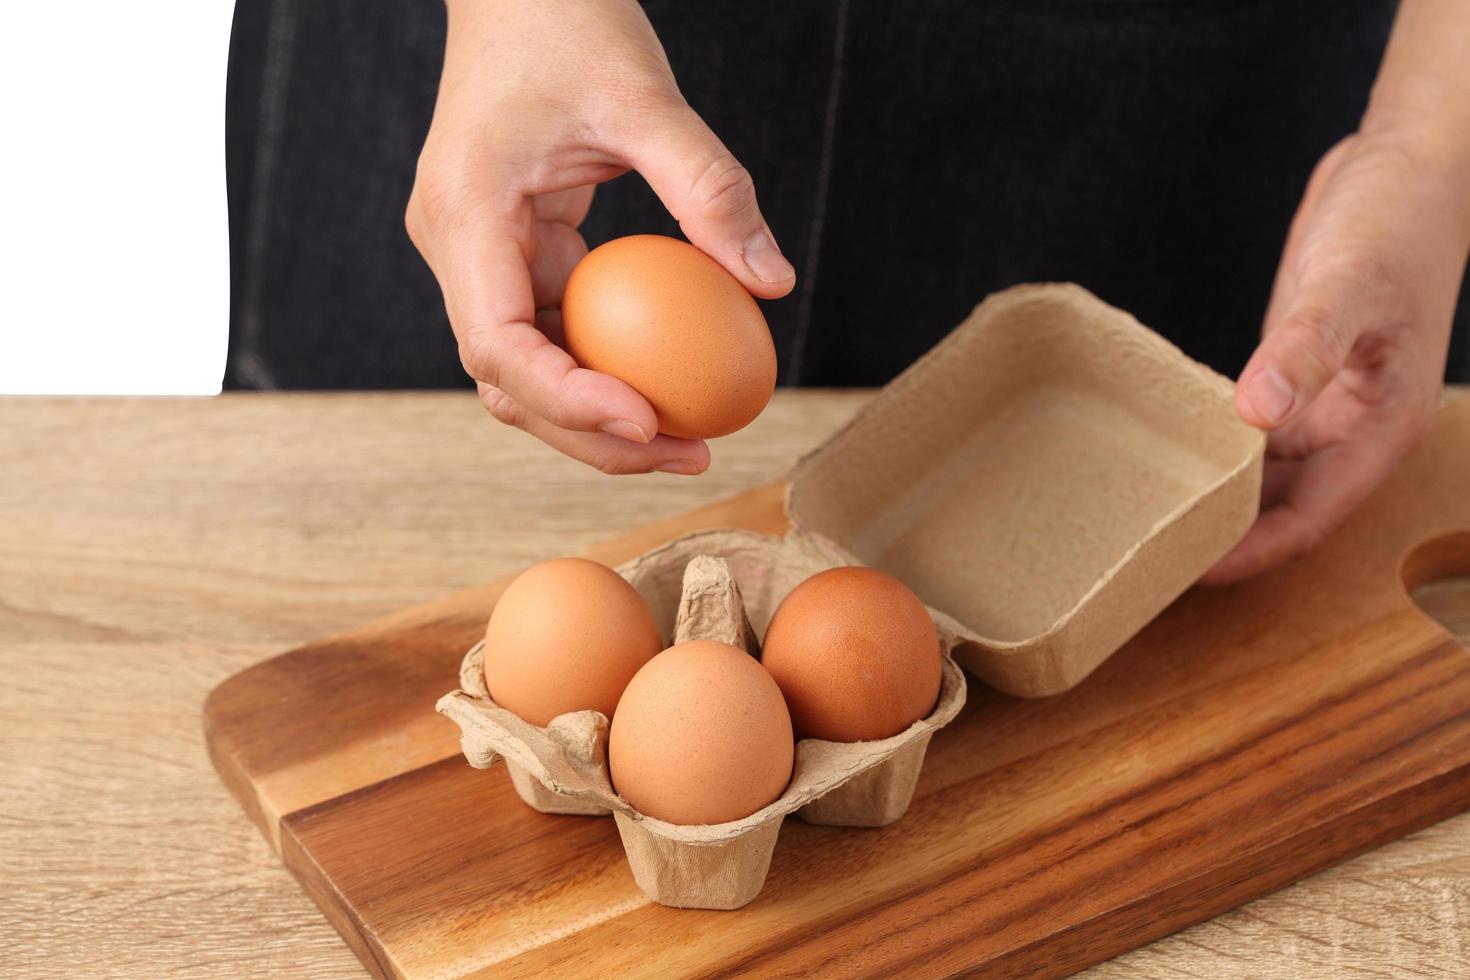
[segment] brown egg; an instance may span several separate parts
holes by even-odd
[[[487,627],[483,654],[485,682],[493,700],[526,721],[543,727],[560,714],[593,708],[610,718],[629,680],[662,649],[660,635],[646,602],[631,585],[609,567],[583,558],[564,558],[543,562],[526,570],[507,587],[495,607]]]
[[[805,580],[784,599],[771,620],[762,647],[762,663],[780,687],[788,705],[798,737],[845,742],[875,740],[895,735],[931,712],[937,700],[941,681],[941,654],[936,629],[924,605],[914,593],[895,578],[869,567],[844,567],[824,571]]]
[[[769,402],[776,380],[776,356],[769,329],[758,305],[742,285],[712,258],[688,243],[663,236],[639,235],[615,239],[593,250],[575,266],[566,284],[561,309],[566,348],[581,366],[616,377],[642,394],[655,409],[661,433],[684,438],[707,439],[732,433],[750,423]]]
[[[688,641],[665,650],[642,668],[627,687],[612,723],[609,742],[610,774],[615,790],[640,813],[677,824],[715,824],[746,817],[780,797],[792,775],[794,748],[791,721],[777,685],[757,661],[743,651],[718,641]]]

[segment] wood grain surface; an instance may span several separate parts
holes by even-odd
[[[507,572],[544,556],[576,552],[611,532],[640,525],[773,478],[852,411],[862,394],[783,393],[755,427],[716,445],[716,468],[706,478],[613,480],[581,468],[486,420],[472,399],[462,395],[237,396],[211,400],[142,401],[43,399],[0,402],[0,671],[0,960],[0,974],[30,977],[100,972],[143,976],[356,975],[356,960],[243,817],[210,769],[197,725],[204,694],[223,678],[277,651]],[[1461,975],[1466,965],[1465,922],[1470,921],[1470,818],[1458,817],[1088,972],[1098,977]],[[1446,623],[1470,621],[1470,601],[1462,584],[1427,586],[1424,600]]]
[[[1311,558],[1233,589],[1189,593],[1069,695],[1027,702],[978,689],[960,719],[935,737],[909,816],[881,833],[838,834],[787,827],[761,898],[734,915],[673,911],[643,901],[622,863],[618,838],[608,823],[531,815],[459,762],[456,742],[424,714],[489,614],[498,587],[473,589],[285,654],[228,680],[213,692],[204,710],[211,753],[221,773],[361,959],[382,976],[703,976],[739,973],[873,977],[908,968],[919,975],[1058,976],[1113,956],[1470,806],[1470,653],[1410,603],[1404,585],[1470,570],[1470,404],[1446,407],[1426,445]],[[676,534],[717,524],[772,531],[784,525],[779,491],[759,489],[597,548],[598,557],[616,563]]]

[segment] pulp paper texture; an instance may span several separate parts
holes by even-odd
[[[1231,384],[1125,314],[1072,284],[1013,287],[988,299],[948,337],[890,384],[842,430],[798,464],[788,478],[787,511],[799,533],[834,542],[845,561],[878,567],[905,582],[931,607],[945,612],[965,643],[955,653],[960,662],[994,687],[1022,696],[1054,695],[1074,686],[1182,592],[1244,535],[1256,516],[1265,436],[1238,419]]]
[[[746,612],[739,590],[726,561],[705,555],[699,555],[690,560],[684,572],[681,597],[676,617],[673,645],[695,640],[717,641],[742,649],[754,656],[759,656],[759,644]]]
[[[494,703],[484,686],[480,645],[468,652],[461,666],[461,688],[439,700],[438,710],[459,724],[465,757],[476,768],[487,768],[499,758],[551,795],[521,792],[527,803],[550,812],[613,812],[636,880],[652,899],[680,907],[735,908],[753,899],[763,883],[782,818],[817,801],[822,806],[802,814],[809,822],[846,826],[881,826],[899,818],[909,804],[930,736],[957,714],[965,699],[965,678],[949,654],[955,633],[942,621],[938,624],[943,660],[941,691],[933,712],[893,737],[872,742],[836,743],[807,738],[797,743],[792,781],[779,799],[744,819],[714,825],[678,826],[640,814],[614,793],[607,767],[608,720],[597,711],[562,714],[543,729],[532,726]],[[741,531],[712,531],[681,537],[618,568],[648,601],[663,634],[691,639],[741,638],[753,650],[757,633],[751,621],[764,629],[780,600],[803,579],[837,563],[820,542]]]

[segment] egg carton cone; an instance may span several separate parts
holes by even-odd
[[[501,757],[547,794],[516,788],[527,803],[546,812],[613,813],[635,881],[652,900],[674,907],[735,909],[753,900],[763,886],[784,817],[796,812],[809,822],[839,826],[883,826],[901,817],[910,803],[930,737],[958,714],[966,695],[964,675],[949,653],[958,639],[950,622],[935,613],[942,660],[941,690],[931,713],[890,738],[847,744],[807,738],[797,742],[792,779],[780,798],[742,819],[714,825],[676,825],[642,814],[615,793],[607,766],[608,719],[595,710],[569,713],[538,729],[495,704],[484,688],[480,647],[472,648],[461,665],[461,689],[441,697],[437,709],[459,725],[464,754],[472,766],[486,769]],[[782,598],[806,577],[843,563],[824,543],[809,537],[776,537],[744,531],[718,530],[679,537],[617,569],[647,600],[664,635],[681,641],[712,638],[757,654],[756,642]]]

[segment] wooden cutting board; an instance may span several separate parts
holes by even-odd
[[[1312,557],[1230,590],[1191,590],[1073,692],[1049,700],[1016,700],[973,683],[966,711],[934,739],[913,806],[903,821],[882,830],[839,830],[786,821],[763,894],[739,912],[678,911],[648,904],[630,878],[611,819],[541,816],[519,803],[502,769],[472,771],[459,755],[455,727],[432,710],[437,696],[454,687],[459,657],[477,638],[503,583],[472,589],[284,654],[230,678],[204,705],[207,744],[222,778],[369,970],[387,976],[812,974],[826,977],[974,971],[993,976],[1060,976],[1168,934],[1470,806],[1470,653],[1411,603],[1405,585],[1470,573],[1470,398],[1445,404],[1429,441]],[[768,486],[610,542],[592,553],[608,563],[623,560],[678,533],[714,525],[781,530],[781,487]]]

